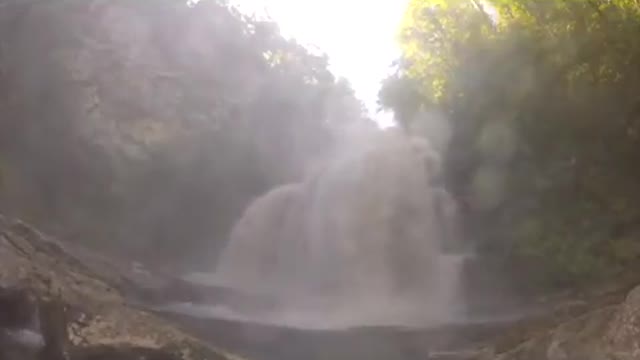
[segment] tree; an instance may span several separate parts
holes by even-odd
[[[275,22],[251,18],[216,0],[202,0],[187,7],[183,1],[166,0],[147,2],[133,0],[41,2],[12,0],[4,2],[0,18],[0,107],[7,116],[0,123],[0,160],[5,181],[0,194],[2,210],[24,218],[59,236],[112,251],[144,257],[151,253],[161,257],[189,259],[193,264],[197,253],[210,266],[214,252],[222,246],[233,222],[252,199],[273,186],[302,177],[313,163],[321,162],[331,148],[340,127],[363,120],[360,104],[347,84],[330,74],[327,58],[281,36]]]
[[[438,109],[447,115],[454,132],[447,151],[445,164],[452,189],[466,205],[465,222],[486,253],[497,254],[511,264],[531,264],[525,270],[539,279],[564,284],[608,274],[629,266],[640,255],[638,243],[634,240],[640,229],[634,224],[640,213],[633,205],[640,194],[634,185],[640,177],[636,167],[638,152],[636,109],[639,82],[637,65],[640,41],[634,34],[640,26],[639,9],[635,1],[530,1],[526,0],[458,1],[412,0],[401,33],[403,56],[397,75],[381,91],[381,103],[401,115],[421,108]],[[417,95],[410,105],[401,102],[403,90]]]

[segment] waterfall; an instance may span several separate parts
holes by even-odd
[[[455,207],[449,195],[433,180],[440,176],[437,158],[426,141],[410,138],[398,132],[388,131],[377,135],[362,145],[343,153],[322,170],[300,183],[285,185],[272,190],[255,200],[235,224],[228,243],[210,280],[217,285],[232,289],[269,305],[257,307],[231,303],[218,308],[218,312],[260,322],[273,322],[291,326],[322,328],[369,325],[389,325],[422,326],[437,325],[452,319],[461,305],[457,293],[462,257],[444,253],[451,224],[447,224]]]

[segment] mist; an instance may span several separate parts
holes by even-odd
[[[456,227],[452,201],[443,188],[429,184],[440,174],[438,156],[426,140],[407,137],[397,130],[371,131],[362,143],[350,142],[354,147],[343,146],[341,151],[324,169],[300,182],[281,186],[271,190],[251,203],[234,226],[228,243],[211,275],[199,274],[198,279],[210,286],[224,287],[255,298],[253,306],[247,307],[233,303],[221,304],[211,310],[209,316],[229,316],[230,311],[237,319],[306,328],[344,328],[362,326],[435,326],[445,321],[460,320],[462,304],[457,296],[464,254],[445,253],[445,248],[455,249],[452,229]]]
[[[263,360],[277,359],[296,338],[300,345],[282,359],[299,358],[311,354],[334,359],[370,358],[417,358],[442,350],[445,356],[461,354],[516,323],[555,313],[553,301],[586,301],[589,287],[617,284],[636,275],[638,258],[637,163],[638,158],[637,41],[638,9],[629,2],[605,1],[532,3],[512,0],[494,8],[491,1],[409,1],[399,31],[396,61],[389,64],[388,77],[376,84],[383,56],[356,54],[360,44],[376,48],[377,37],[357,28],[358,20],[342,16],[336,38],[349,39],[338,57],[291,35],[292,28],[265,17],[251,15],[223,1],[75,0],[52,2],[6,0],[0,6],[0,214],[37,227],[79,253],[95,253],[119,264],[110,268],[123,286],[122,302],[180,324],[210,344],[221,344]],[[367,4],[350,10],[367,16]],[[351,63],[336,67],[336,58]],[[376,76],[364,74],[376,66]]]

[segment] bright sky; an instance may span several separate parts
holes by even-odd
[[[380,83],[388,73],[391,62],[399,56],[395,35],[408,0],[234,0],[231,2],[244,12],[261,14],[265,12],[279,24],[282,34],[287,37],[293,37],[303,44],[317,47],[330,57],[331,70],[335,75],[347,78],[351,83],[358,97],[365,102],[373,118],[380,124],[385,126],[391,123],[391,114],[376,113],[377,108],[376,101]]]

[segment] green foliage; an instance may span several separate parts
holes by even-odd
[[[438,108],[448,115],[453,134],[445,162],[450,182],[458,197],[466,200],[465,219],[470,232],[486,251],[501,251],[507,260],[530,264],[529,271],[548,283],[559,282],[565,284],[614,273],[639,260],[640,229],[638,225],[640,193],[636,185],[640,179],[638,139],[640,108],[637,95],[640,90],[640,38],[635,35],[640,28],[640,7],[637,1],[572,0],[544,1],[525,0],[463,1],[412,0],[401,31],[403,55],[397,74],[390,78],[380,94],[381,104],[394,110],[404,124],[410,129],[411,114],[423,109]],[[410,104],[401,101],[407,92],[415,95]]]
[[[0,149],[11,165],[12,183],[19,184],[0,205],[16,216],[27,216],[39,226],[64,238],[136,256],[206,260],[209,267],[212,254],[223,245],[230,227],[247,203],[271,186],[300,178],[308,168],[325,156],[338,130],[353,121],[364,121],[362,106],[344,80],[337,79],[329,72],[327,58],[281,36],[275,23],[246,16],[217,0],[202,0],[191,6],[176,0],[141,1],[135,0],[72,0],[53,2],[4,1],[0,15],[0,108],[5,115],[0,126]]]

